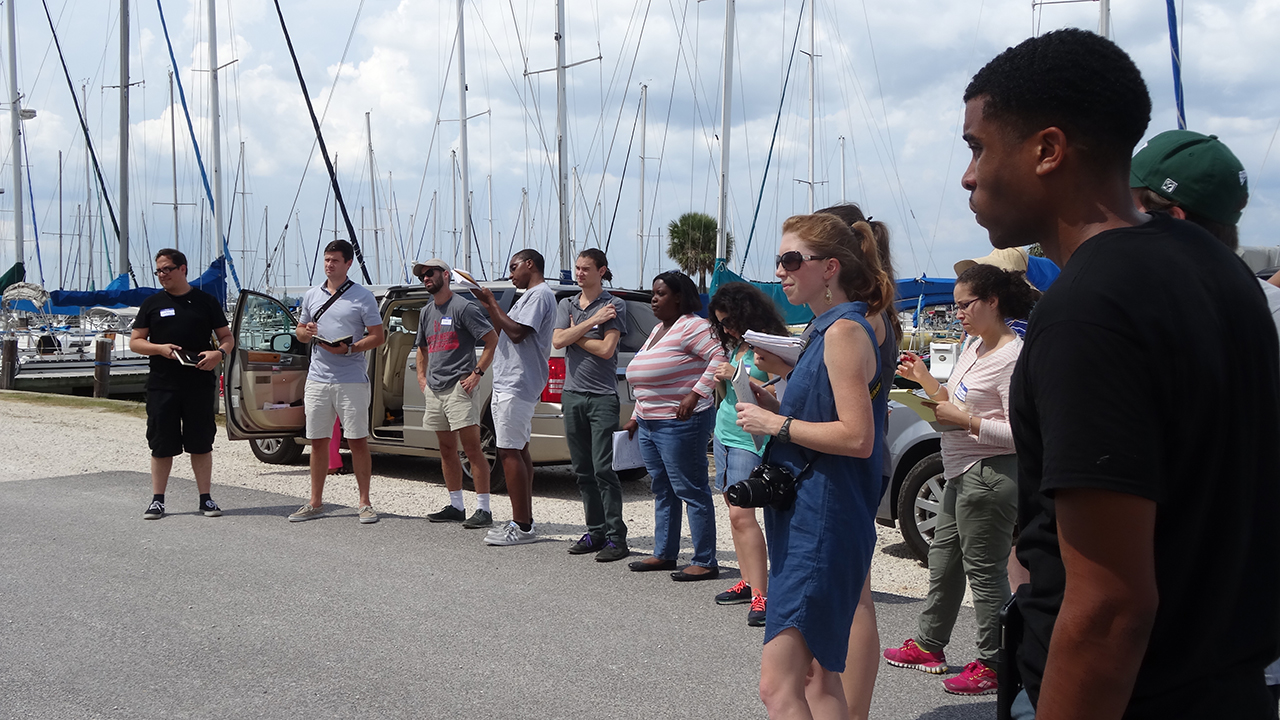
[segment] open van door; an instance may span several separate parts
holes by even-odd
[[[305,432],[304,392],[310,357],[310,346],[298,341],[295,333],[297,321],[282,303],[264,294],[242,290],[231,329],[237,343],[226,368],[225,406],[227,434],[230,440],[286,438],[293,448],[292,438],[303,436]]]

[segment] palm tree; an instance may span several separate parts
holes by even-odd
[[[685,273],[691,276],[697,273],[699,292],[706,292],[706,274],[714,271],[717,229],[716,219],[704,213],[688,212],[669,224],[668,233],[670,240],[667,252],[669,258],[675,261]],[[726,258],[732,253],[733,237],[726,232]]]

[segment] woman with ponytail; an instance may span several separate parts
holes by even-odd
[[[1026,319],[1039,293],[1025,282],[1023,274],[980,263],[961,273],[953,289],[958,317],[968,337],[946,386],[937,382],[916,356],[905,352],[897,373],[920,384],[936,403],[937,421],[952,426],[956,431],[943,433],[941,448],[946,485],[928,558],[930,584],[925,606],[918,619],[918,632],[899,647],[886,649],[883,656],[892,665],[940,675],[949,669],[943,650],[949,642],[967,581],[972,591],[978,630],[978,658],[966,665],[962,673],[943,682],[945,692],[962,695],[983,695],[997,692],[996,661],[1000,638],[999,612],[1010,596],[1007,565],[1017,513],[1016,459],[1009,417],[1009,387],[1023,342],[1006,323],[1008,319]]]
[[[878,349],[890,330],[883,314],[893,300],[893,283],[881,267],[875,235],[866,221],[851,226],[828,213],[790,217],[785,223],[775,272],[791,304],[808,304],[816,316],[806,331],[807,344],[790,376],[781,405],[765,392],[757,392],[758,405],[738,403],[738,423],[747,433],[771,436],[764,462],[790,470],[797,480],[797,498],[786,508],[766,507],[764,513],[770,564],[770,596],[759,691],[772,718],[818,717],[843,719],[848,712],[839,674],[844,670],[851,625],[875,544],[874,517],[881,491],[887,394]]]

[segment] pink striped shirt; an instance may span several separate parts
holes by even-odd
[[[1022,339],[1016,337],[1005,345],[979,358],[978,352],[982,345],[982,338],[975,338],[963,349],[947,385],[950,401],[975,418],[982,418],[977,436],[965,430],[942,432],[941,445],[945,477],[949,479],[959,476],[979,461],[991,457],[1013,453],[1014,445],[1009,418],[1009,393],[1011,377],[1023,344]]]
[[[678,318],[670,329],[654,344],[653,339],[660,327],[655,328],[648,343],[627,364],[626,376],[636,398],[634,417],[649,420],[674,419],[681,402],[691,390],[700,396],[695,412],[709,409],[713,402],[714,375],[717,367],[727,359],[707,320],[691,314]]]

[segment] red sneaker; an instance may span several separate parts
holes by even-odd
[[[889,664],[899,667],[918,670],[932,674],[942,674],[947,671],[948,665],[943,652],[932,653],[923,651],[912,638],[908,638],[900,648],[888,648],[883,651],[883,655]]]
[[[944,690],[951,694],[971,696],[993,694],[997,692],[998,685],[996,672],[978,659],[965,666],[964,670],[955,677],[944,680]]]

